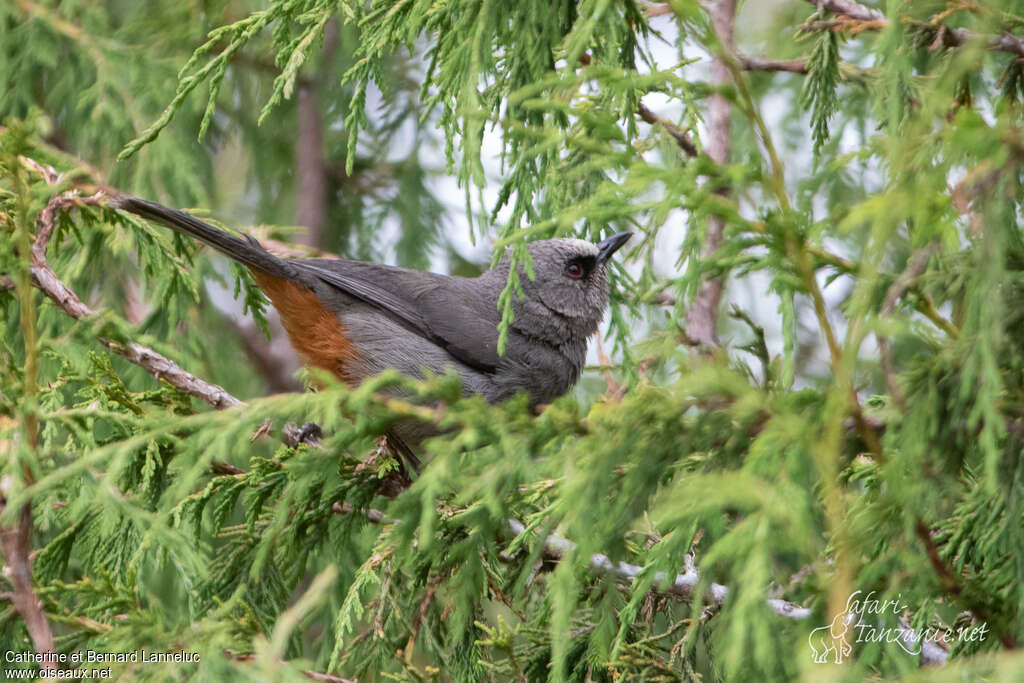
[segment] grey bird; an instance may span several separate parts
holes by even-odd
[[[535,278],[520,273],[524,297],[513,297],[513,317],[503,355],[498,353],[500,313],[497,302],[509,275],[510,262],[506,255],[494,268],[473,279],[343,259],[281,259],[267,252],[253,237],[239,238],[182,212],[139,198],[121,195],[112,200],[112,205],[197,239],[247,267],[280,316],[292,344],[308,365],[324,369],[352,386],[389,368],[418,379],[425,370],[441,375],[452,369],[460,376],[464,392],[479,394],[493,404],[525,391],[533,405],[548,403],[576,384],[584,365],[588,339],[598,328],[608,301],[608,259],[631,237],[629,232],[618,233],[597,244],[565,237],[528,243]],[[393,436],[411,446],[427,434],[410,426],[395,428]]]

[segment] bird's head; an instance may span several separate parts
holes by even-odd
[[[558,238],[533,242],[528,245],[534,279],[522,271],[520,279],[524,294],[523,305],[534,309],[534,313],[540,313],[535,307],[539,304],[549,311],[553,318],[560,319],[575,335],[589,335],[596,331],[608,302],[608,284],[609,258],[630,239],[632,233],[622,232],[595,244],[580,239]]]

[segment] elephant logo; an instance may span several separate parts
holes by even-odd
[[[827,663],[830,654],[834,654],[834,663],[841,664],[852,652],[852,648],[847,637],[851,623],[855,620],[856,614],[851,612],[847,609],[837,614],[830,625],[816,628],[809,634],[808,640],[812,653],[814,663]]]

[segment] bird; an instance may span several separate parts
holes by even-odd
[[[477,394],[494,404],[524,391],[533,407],[546,404],[567,392],[580,379],[589,339],[597,330],[608,303],[610,257],[630,239],[631,232],[621,232],[596,243],[570,238],[538,239],[527,244],[533,277],[519,264],[522,295],[511,297],[512,317],[503,354],[499,352],[500,296],[507,284],[512,262],[506,252],[493,268],[472,279],[340,258],[320,259],[280,258],[270,253],[255,238],[231,234],[191,215],[142,198],[120,193],[112,199],[113,206],[191,237],[246,266],[279,315],[292,346],[307,365],[327,371],[346,384],[355,386],[389,368],[414,378],[423,378],[425,371],[441,376],[452,370],[460,376],[463,394]],[[395,426],[388,435],[410,452],[432,429],[410,423]]]

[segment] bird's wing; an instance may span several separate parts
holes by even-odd
[[[340,259],[319,259],[294,262],[304,270],[330,285],[397,318],[409,328],[444,349],[458,361],[482,372],[493,373],[501,360],[497,351],[499,317],[496,296],[484,296],[474,288],[471,280],[400,268]]]
[[[470,367],[489,373],[496,371],[500,361],[497,349],[499,337],[498,327],[500,320],[496,296],[481,297],[480,293],[473,290],[469,280],[453,280],[448,283],[441,283],[422,292],[419,298],[422,313],[432,334],[444,341],[444,347],[451,355]]]

